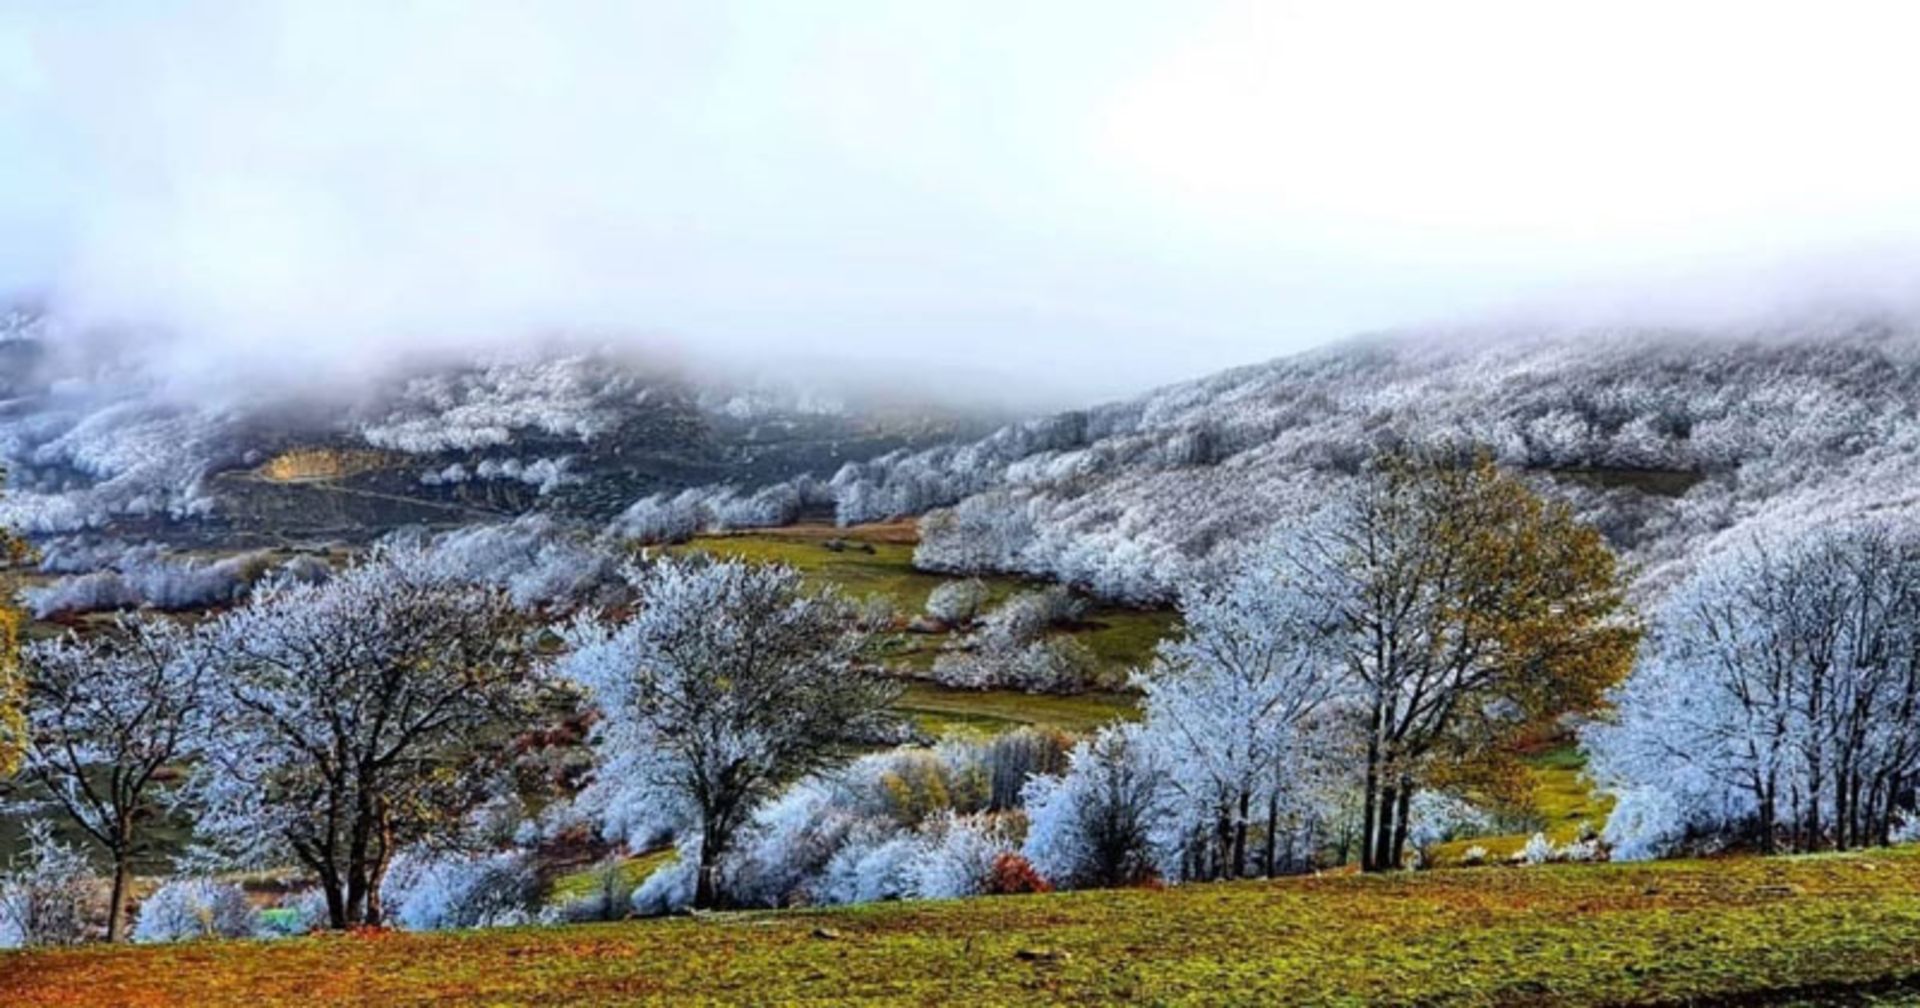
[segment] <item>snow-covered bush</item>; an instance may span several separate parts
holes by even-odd
[[[1478,845],[1469,846],[1463,853],[1461,863],[1466,866],[1478,866],[1486,863],[1490,854],[1486,847]]]
[[[680,845],[679,857],[655,869],[634,891],[631,898],[631,905],[637,915],[645,917],[659,916],[678,912],[692,905],[698,879],[697,836]]]
[[[950,813],[943,819],[931,822],[923,829],[924,837],[921,848],[907,869],[915,896],[928,899],[949,899],[978,895],[988,890],[994,878],[996,864],[1002,856],[1014,852],[1018,846],[1011,827],[1003,817],[985,815],[961,816]]]
[[[138,943],[161,943],[213,938],[237,938],[253,936],[258,926],[258,915],[244,892],[238,886],[205,878],[182,878],[168,881],[139,904],[131,938]]]
[[[914,894],[916,881],[914,866],[920,854],[920,845],[916,836],[882,824],[864,823],[850,832],[846,841],[827,863],[812,890],[815,899],[822,904],[854,904],[906,898]]]
[[[1162,855],[1158,847],[1171,813],[1165,768],[1133,729],[1109,729],[1073,748],[1065,774],[1036,776],[1026,786],[1024,795],[1029,823],[1022,854],[1048,881],[1058,888],[1125,885],[1151,878]]]
[[[1553,860],[1570,863],[1586,863],[1606,860],[1606,853],[1599,842],[1593,839],[1571,841],[1554,850]]]
[[[37,619],[143,606],[172,611],[231,604],[244,598],[272,569],[271,554],[256,552],[210,561],[166,555],[155,546],[132,549],[113,560],[113,568],[59,579],[48,585],[24,590],[21,596]]]
[[[1545,864],[1553,859],[1555,851],[1554,846],[1544,833],[1535,832],[1515,857],[1518,862],[1530,866]]]
[[[536,877],[529,859],[520,851],[480,855],[442,854],[409,849],[397,857],[385,880],[385,894],[392,920],[402,928],[415,931],[511,926],[531,922],[530,910],[537,896]]]
[[[1651,787],[1640,787],[1619,791],[1601,838],[1614,861],[1643,861],[1671,855],[1684,840],[1687,832],[1687,821],[1678,803],[1667,792]]]
[[[926,606],[927,614],[951,627],[966,627],[974,621],[987,601],[989,593],[986,584],[977,577],[943,582],[930,593]]]
[[[89,935],[88,913],[97,884],[82,853],[54,837],[50,825],[37,819],[27,825],[27,845],[6,874],[0,876],[0,948],[79,944]]]
[[[1084,602],[1060,587],[1020,594],[984,617],[977,632],[964,639],[957,650],[946,651],[937,658],[929,676],[938,683],[957,689],[1016,689],[1038,693],[1074,693],[1097,687],[1115,687],[1119,683],[1102,681],[1098,659],[1086,646],[1068,636],[1048,636],[1052,628],[1077,622],[1084,614]]]

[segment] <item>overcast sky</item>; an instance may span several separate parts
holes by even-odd
[[[686,2],[14,2],[0,4],[0,288],[46,291],[68,312],[165,328],[154,359],[188,376],[266,369],[317,375],[409,348],[508,343],[545,331],[605,333],[727,359],[844,358],[985,387],[1075,398],[1116,394],[1372,329],[1478,317],[1527,304],[1614,306],[1683,287],[1714,307],[1765,300],[1800,280],[1904,290],[1920,221],[1920,130],[1914,129],[1920,6],[1896,2],[1316,3],[1115,0]]]

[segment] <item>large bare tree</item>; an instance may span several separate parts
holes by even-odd
[[[211,691],[208,757],[199,771],[200,833],[221,842],[231,857],[258,859],[287,854],[319,878],[333,927],[381,923],[380,885],[391,858],[402,846],[449,836],[469,810],[488,797],[495,772],[509,756],[511,736],[524,730],[537,711],[543,684],[522,640],[513,604],[505,592],[451,576],[425,549],[387,549],[324,584],[285,586],[224,617],[211,638],[219,686]]]
[[[1453,787],[1500,776],[1516,736],[1563,713],[1588,708],[1628,671],[1638,639],[1613,558],[1598,533],[1487,460],[1390,454],[1377,459],[1288,544],[1283,574],[1287,590],[1304,593],[1327,620],[1317,646],[1349,676],[1366,755],[1362,799],[1363,868],[1384,871],[1400,866],[1408,837],[1410,802],[1418,789],[1440,782]]]

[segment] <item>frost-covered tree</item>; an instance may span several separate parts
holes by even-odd
[[[1073,748],[1065,774],[1035,776],[1026,786],[1024,797],[1030,822],[1022,853],[1049,882],[1063,888],[1122,886],[1144,881],[1156,874],[1156,845],[1172,814],[1173,795],[1165,783],[1173,769],[1159,762],[1156,749],[1140,740],[1136,726],[1107,729]]]
[[[217,687],[209,692],[206,754],[195,772],[194,791],[202,811],[197,833],[232,859],[257,862],[287,856],[318,878],[335,928],[382,920],[381,881],[393,856],[404,846],[448,836],[491,792],[496,768],[511,756],[510,738],[528,726],[544,691],[542,677],[530,661],[511,600],[504,591],[449,578],[428,552],[391,546],[322,585],[285,585],[220,619],[209,640]]]
[[[1399,867],[1411,825],[1410,802],[1423,786],[1496,776],[1512,735],[1568,712],[1587,709],[1627,671],[1637,642],[1613,556],[1593,529],[1580,523],[1565,505],[1550,503],[1483,457],[1469,461],[1387,454],[1338,491],[1329,504],[1276,547],[1286,591],[1325,624],[1311,644],[1319,660],[1340,667],[1358,720],[1364,753],[1362,866],[1372,871]]]
[[[734,562],[700,563],[666,561],[630,572],[641,600],[637,612],[621,622],[578,620],[566,632],[572,650],[561,671],[590,690],[603,718],[596,742],[600,799],[627,826],[642,818],[697,840],[695,905],[709,908],[727,901],[719,873],[721,862],[756,809],[796,779],[835,760],[843,742],[881,727],[896,687],[859,659],[863,639],[853,624],[853,612],[836,594],[804,591],[800,575],[790,568]]]
[[[0,779],[8,776],[18,769],[29,741],[25,713],[25,680],[20,668],[19,649],[23,617],[14,604],[14,585],[10,569],[28,561],[32,553],[28,544],[0,523]],[[0,467],[0,488],[4,487],[6,472]]]
[[[161,617],[127,617],[92,633],[38,643],[27,649],[34,742],[24,771],[105,854],[113,870],[108,910],[108,941],[123,939],[134,861],[149,850],[156,821],[165,815],[173,790],[169,773],[195,755],[205,667],[196,633]]]
[[[1662,854],[1691,835],[1755,841],[1762,849],[1885,844],[1920,780],[1920,529],[1908,518],[1883,517],[1836,525],[1787,525],[1714,555],[1660,607],[1642,667],[1613,695],[1614,718],[1589,730],[1585,738],[1598,779],[1621,794],[1621,809],[1606,838],[1635,856]]]
[[[1315,771],[1309,764],[1339,756],[1322,725],[1342,683],[1342,662],[1316,645],[1327,635],[1330,615],[1290,582],[1286,544],[1269,544],[1251,552],[1236,572],[1216,584],[1190,586],[1180,608],[1186,632],[1161,644],[1155,666],[1136,680],[1145,693],[1143,743],[1153,747],[1170,771],[1166,782],[1210,835],[1196,845],[1197,869],[1184,874],[1206,877],[1242,877],[1248,873],[1249,839],[1256,829],[1265,837],[1265,851],[1253,851],[1267,873],[1273,872],[1279,836]]]

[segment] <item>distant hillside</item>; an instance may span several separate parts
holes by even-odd
[[[1122,599],[1164,600],[1180,579],[1302,511],[1382,445],[1481,447],[1572,503],[1636,565],[1641,591],[1658,591],[1716,536],[1764,521],[1809,521],[1860,510],[1913,506],[1920,493],[1920,329],[1912,322],[1854,318],[1796,324],[1762,332],[1588,331],[1500,337],[1412,333],[1364,339],[1159,390],[1134,399],[1009,426],[977,442],[895,453],[842,468],[831,487],[841,521],[866,521],[928,511],[917,561],[928,568],[994,570],[1059,578]]]
[[[849,461],[981,435],[992,423],[949,408],[865,401],[808,387],[695,379],[622,354],[570,349],[399,370],[358,387],[305,389],[297,400],[241,389],[180,390],[161,386],[126,358],[75,353],[53,319],[20,311],[0,318],[0,461],[10,472],[0,518],[42,539],[81,536],[152,539],[183,545],[368,538],[402,525],[461,525],[543,510],[598,525],[648,493],[715,484],[761,485],[832,473]],[[799,500],[775,517],[792,521],[808,502]]]

